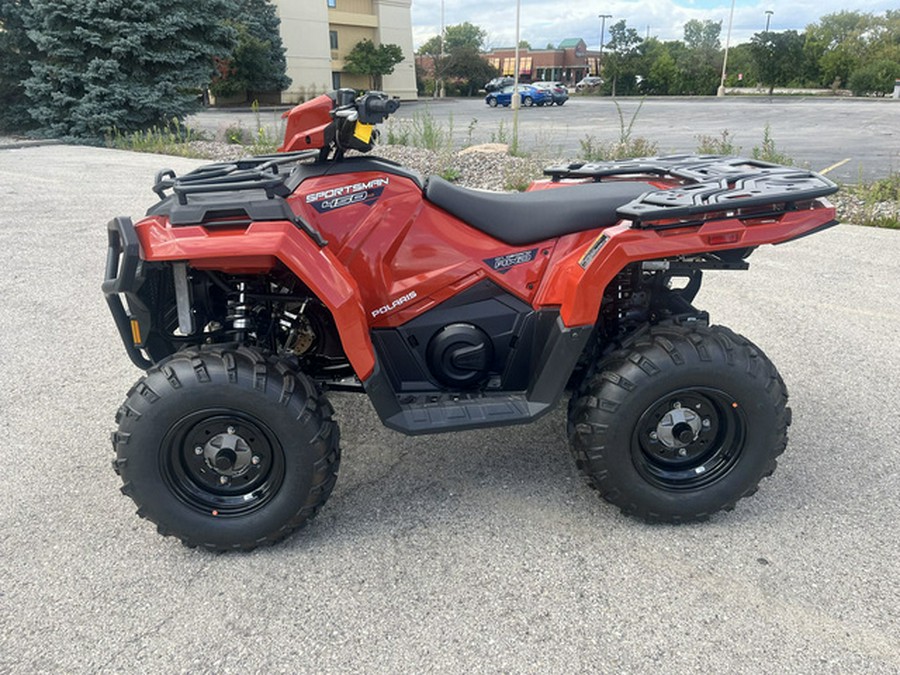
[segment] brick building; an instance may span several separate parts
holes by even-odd
[[[556,49],[519,49],[520,68],[519,77],[522,82],[543,81],[561,81],[572,86],[585,76],[599,73],[599,52],[588,50],[586,43],[580,38],[573,38],[562,41]],[[513,76],[515,71],[515,47],[494,48],[484,54],[484,58],[504,75]]]

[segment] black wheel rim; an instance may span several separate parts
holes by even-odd
[[[734,399],[721,390],[709,388],[693,388],[675,391],[655,401],[640,417],[632,438],[632,457],[638,471],[645,480],[658,487],[669,490],[692,490],[708,486],[720,480],[729,473],[736,464],[744,450],[747,426],[742,408]]]
[[[233,411],[212,409],[194,412],[178,421],[166,434],[161,455],[161,473],[167,486],[180,501],[200,512],[223,517],[244,515],[260,508],[276,495],[284,480],[285,468],[283,451],[275,436],[263,423],[251,416]]]

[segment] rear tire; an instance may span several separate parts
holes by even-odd
[[[525,107],[531,107],[533,103],[533,99],[529,96],[525,96],[522,102]]]
[[[497,100],[495,97],[491,97],[493,98],[488,99],[488,105],[493,108],[496,108],[498,104]]]
[[[731,510],[738,500],[755,492],[761,479],[774,472],[777,457],[785,450],[790,416],[785,385],[771,362],[753,343],[723,327],[689,327],[673,325],[655,327],[594,367],[570,402],[568,431],[575,462],[604,499],[618,506],[624,513],[647,521],[676,523],[703,520],[719,510]]]
[[[132,388],[117,415],[118,431],[112,435],[117,457],[113,464],[123,481],[122,491],[136,503],[138,515],[157,524],[159,534],[177,536],[187,547],[201,546],[210,550],[248,550],[280,541],[316,515],[334,488],[340,460],[339,432],[329,404],[308,377],[243,346],[237,349],[192,349],[179,352],[147,372]]]

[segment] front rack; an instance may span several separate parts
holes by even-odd
[[[308,234],[322,247],[327,244],[319,232],[292,210],[284,198],[290,195],[294,188],[288,180],[297,164],[318,158],[319,154],[317,150],[258,156],[205,165],[179,177],[172,169],[165,169],[157,173],[153,189],[161,201],[148,211],[148,215],[165,215],[173,226],[201,224],[207,226],[232,225],[238,222],[285,220],[293,223]]]
[[[581,163],[549,167],[543,172],[555,182],[567,179],[590,179],[598,183],[608,177],[643,176],[656,176],[681,180],[684,184],[671,188],[647,192],[616,210],[619,216],[632,221],[635,227],[651,227],[653,222],[693,218],[722,212],[724,217],[733,217],[735,212],[757,215],[795,210],[799,202],[806,202],[832,194],[838,190],[837,185],[818,173],[794,167],[787,167],[742,157],[711,155],[672,155],[662,157],[642,158],[624,161]]]
[[[239,159],[232,162],[222,162],[205,165],[179,177],[170,169],[164,169],[157,173],[153,190],[162,200],[167,197],[165,191],[169,189],[176,195],[180,204],[187,204],[189,194],[250,190],[264,190],[268,199],[278,196],[285,196],[290,193],[284,183],[290,172],[283,170],[285,166],[318,157],[318,151],[307,151],[257,156]]]

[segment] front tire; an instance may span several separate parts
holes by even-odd
[[[571,448],[579,468],[604,499],[618,506],[625,513],[650,522],[684,522],[704,520],[719,510],[731,510],[738,500],[755,492],[761,479],[774,472],[777,457],[785,450],[790,416],[785,385],[771,362],[753,343],[723,327],[689,326],[656,326],[594,367],[570,402],[568,428]]]
[[[249,549],[278,542],[316,515],[334,488],[340,460],[339,435],[329,404],[307,377],[248,348],[227,349],[183,350],[147,372],[131,390],[117,415],[118,430],[113,437],[117,457],[113,464],[123,481],[122,491],[136,503],[139,515],[156,523],[160,534],[179,537],[186,546],[201,546],[210,550]]]
[[[493,97],[488,99],[488,105],[493,108],[497,108],[498,102],[496,98]]]

